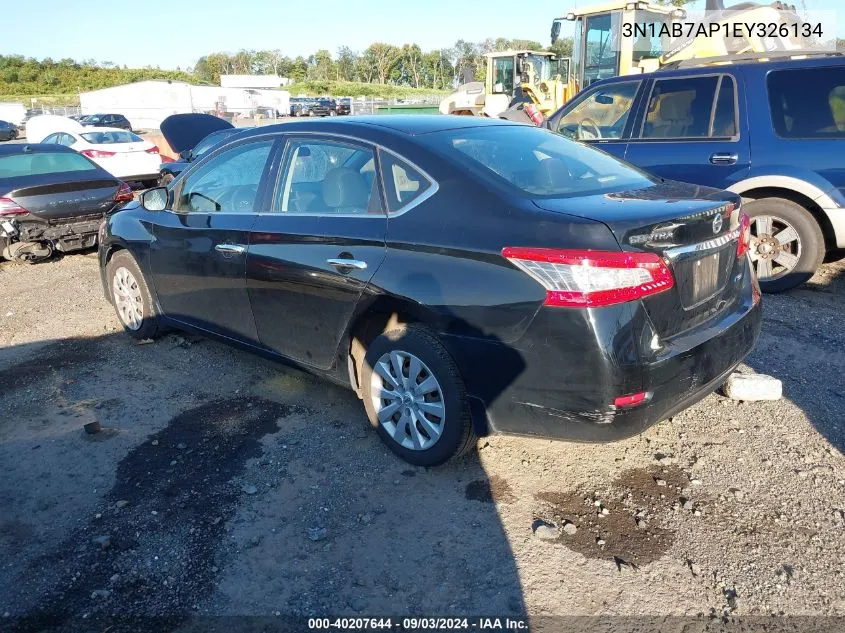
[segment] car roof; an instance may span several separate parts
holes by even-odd
[[[54,153],[58,152],[77,153],[72,148],[61,145],[51,144],[32,143],[30,144],[19,143],[17,144],[8,144],[0,145],[0,156],[30,153],[42,153],[47,152]]]
[[[678,77],[699,74],[720,74],[728,72],[733,68],[739,68],[756,72],[766,72],[770,70],[782,70],[794,67],[805,68],[809,66],[818,67],[845,66],[845,56],[837,55],[824,55],[799,58],[772,59],[765,61],[757,59],[742,59],[727,64],[721,63],[709,63],[703,57],[699,65],[672,67],[665,67],[649,73],[630,75],[619,75],[591,83],[588,88],[600,85],[608,85],[619,82],[635,80],[639,78],[663,78]]]
[[[295,121],[260,127],[252,131],[253,134],[262,134],[270,132],[292,132],[297,129],[312,131],[340,131],[365,130],[374,128],[412,136],[433,133],[448,130],[496,126],[516,126],[524,124],[504,120],[483,117],[450,115],[358,115],[346,117],[341,121],[334,119]]]
[[[90,126],[74,131],[75,133],[80,135],[89,133],[94,132],[119,132],[124,133],[128,132],[127,130],[120,128],[101,126]]]

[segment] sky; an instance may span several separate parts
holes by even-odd
[[[424,51],[451,46],[458,40],[479,41],[488,38],[528,39],[548,43],[552,18],[563,16],[575,5],[586,6],[602,0],[548,0],[541,2],[502,0],[482,0],[476,3],[457,0],[236,0],[180,0],[155,4],[149,0],[38,0],[32,3],[15,0],[4,13],[17,28],[4,28],[0,41],[0,53],[42,58],[108,61],[130,67],[159,66],[163,68],[190,67],[204,54],[221,51],[234,52],[241,49],[280,49],[285,56],[309,55],[323,47],[334,53],[342,44],[359,51],[376,40],[393,44],[418,43]],[[804,0],[807,9],[835,9],[843,0]],[[841,37],[845,27],[845,15],[835,27]],[[688,7],[702,10],[705,0],[697,0]],[[728,7],[740,0],[725,0]],[[800,8],[803,0],[790,0]]]

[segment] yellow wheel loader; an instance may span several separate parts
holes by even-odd
[[[572,69],[568,79],[568,93],[574,95],[594,81],[614,76],[651,72],[671,63],[700,58],[719,58],[729,63],[731,55],[777,51],[806,50],[808,44],[799,35],[801,30],[786,29],[794,35],[774,38],[760,38],[757,33],[735,32],[729,26],[741,23],[772,24],[799,23],[795,7],[778,1],[768,4],[745,2],[726,8],[721,0],[707,0],[705,19],[698,28],[690,28],[686,10],[646,1],[615,0],[609,2],[577,9],[553,21],[551,34],[552,44],[558,40],[563,21],[574,22]]]
[[[728,64],[733,55],[795,50],[797,54],[807,49],[807,42],[797,35],[801,29],[788,29],[792,36],[762,39],[755,33],[741,32],[738,37],[726,37],[724,25],[741,23],[774,24],[798,23],[799,19],[794,6],[777,1],[767,5],[747,1],[725,8],[722,0],[706,0],[706,37],[700,29],[690,29],[686,10],[643,0],[611,0],[604,3],[577,9],[553,21],[551,35],[553,45],[559,37],[563,21],[574,22],[573,59],[558,59],[552,52],[510,51],[487,54],[486,82],[470,82],[464,84],[440,103],[440,113],[475,115],[505,118],[528,122],[537,114],[547,116],[592,82],[612,76],[651,72],[669,64],[697,58],[716,58]]]
[[[532,104],[544,115],[554,112],[569,99],[568,82],[570,62],[569,58],[559,59],[554,53],[525,50],[516,51],[510,50],[485,54],[486,74],[484,82],[470,82],[462,84],[440,104],[440,113],[496,117],[500,117],[510,108],[520,108],[526,104]]]

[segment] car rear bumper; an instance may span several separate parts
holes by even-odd
[[[650,349],[654,333],[639,302],[591,310],[541,309],[523,337],[514,344],[447,337],[449,347],[467,381],[468,394],[485,405],[487,427],[478,431],[543,437],[585,442],[606,442],[630,437],[694,404],[716,390],[752,349],[760,333],[762,317],[760,302],[755,300],[749,271],[741,300],[722,312],[714,321],[661,342],[660,350]],[[646,392],[646,402],[631,408],[613,407],[615,397]]]

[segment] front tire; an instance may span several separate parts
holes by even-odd
[[[119,319],[127,334],[138,340],[153,339],[159,335],[161,330],[154,303],[147,283],[134,257],[127,251],[118,251],[109,261],[106,268],[106,277],[109,282],[112,303]]]
[[[749,254],[762,291],[768,293],[778,293],[797,287],[810,279],[822,263],[825,255],[824,238],[820,227],[810,212],[799,204],[787,199],[773,197],[754,200],[743,205],[743,209],[751,221],[751,246]]]
[[[364,404],[371,423],[390,450],[409,463],[420,466],[436,466],[468,451],[476,443],[464,384],[454,360],[436,336],[424,326],[413,324],[381,334],[369,345],[360,374]]]

